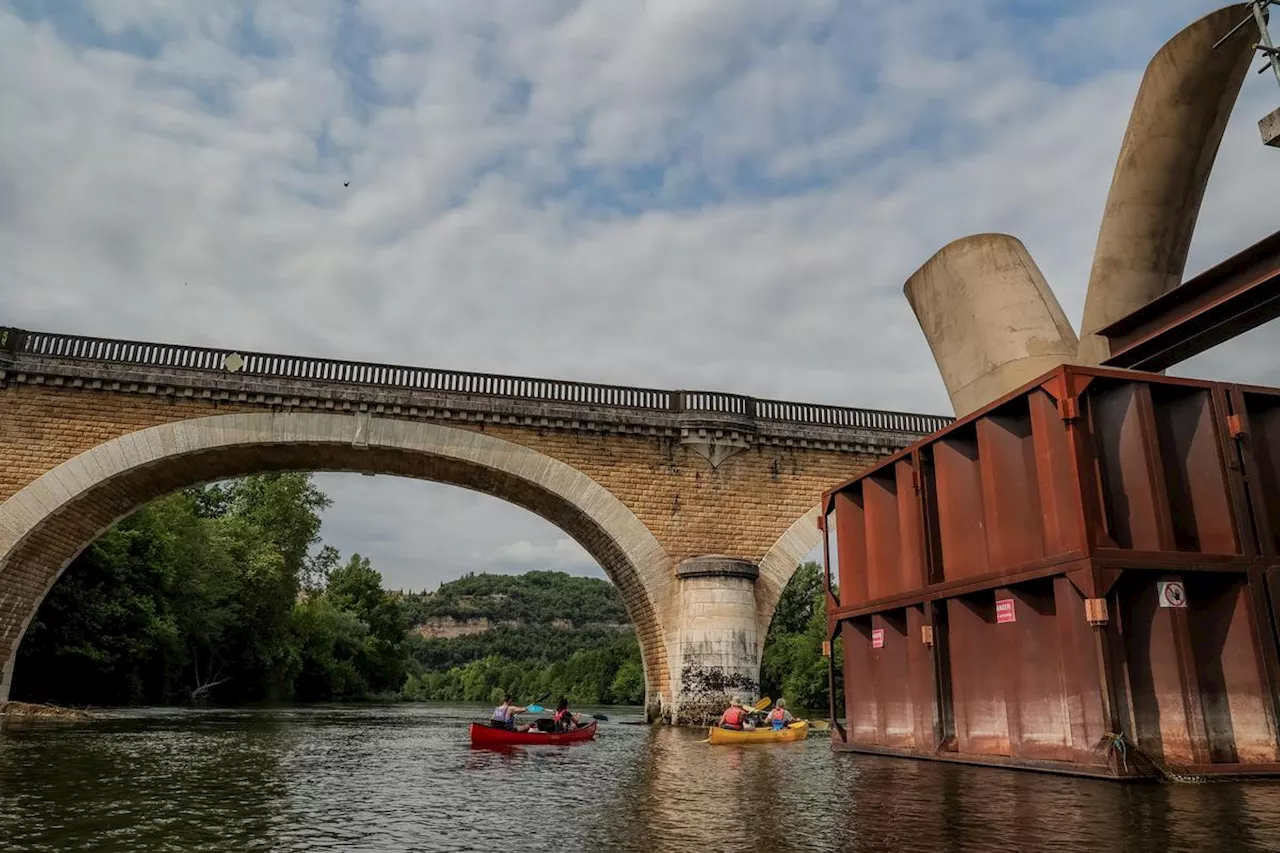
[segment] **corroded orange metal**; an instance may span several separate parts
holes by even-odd
[[[1193,773],[1280,774],[1280,624],[1280,389],[1250,388],[1102,368],[1063,366],[825,494],[828,566],[837,557],[828,628],[842,643],[845,727],[832,730],[838,748],[1116,777],[1147,775],[1160,766]]]

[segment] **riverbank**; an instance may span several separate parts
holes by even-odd
[[[14,701],[0,702],[0,719],[38,720],[83,721],[98,719],[97,715],[87,711],[44,704],[37,704]]]

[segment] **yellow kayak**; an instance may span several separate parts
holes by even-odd
[[[785,727],[776,731],[770,728],[760,728],[749,731],[728,730],[717,726],[710,728],[708,740],[709,744],[736,744],[789,742],[806,740],[808,732],[808,722],[803,720],[790,723]]]

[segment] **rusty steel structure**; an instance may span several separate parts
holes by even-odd
[[[1057,368],[824,494],[822,508],[831,660],[833,745],[838,749],[1121,778],[1171,773],[1280,775],[1280,389],[1242,386],[1122,370],[1068,366]]]
[[[1161,371],[1280,316],[1280,232],[1276,232],[1152,301],[1131,314],[1100,330],[1099,334],[1107,339],[1111,354],[1104,365],[1152,371]]]

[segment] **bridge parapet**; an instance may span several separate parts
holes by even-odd
[[[613,432],[641,432],[697,439],[725,439],[737,442],[823,447],[851,452],[891,453],[952,423],[950,417],[760,399],[722,392],[655,389],[260,353],[0,328],[0,382],[27,382],[262,404],[291,409],[353,410],[412,417],[419,416],[528,424],[550,428]]]

